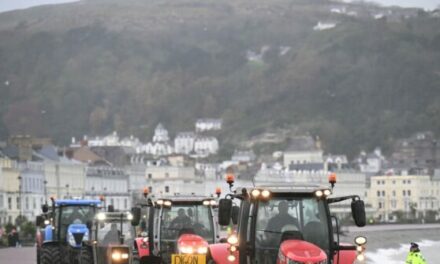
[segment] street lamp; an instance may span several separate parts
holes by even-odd
[[[19,219],[21,219],[22,215],[22,179],[21,174],[19,177],[18,175],[19,185],[19,205],[18,203],[19,209]]]
[[[44,190],[45,204],[47,204],[47,182],[48,184],[47,180],[45,180],[43,181],[44,185]]]

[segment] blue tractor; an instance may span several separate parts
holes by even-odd
[[[42,264],[78,264],[81,249],[83,241],[89,240],[90,232],[90,228],[95,215],[100,210],[101,200],[56,200],[52,199],[52,207],[49,209],[48,205],[43,206],[43,214],[46,221],[38,221],[44,225],[37,234],[37,263]]]

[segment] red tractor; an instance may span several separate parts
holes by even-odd
[[[140,263],[184,263],[205,264],[207,257],[209,244],[217,243],[219,239],[218,231],[213,208],[218,206],[215,199],[211,197],[189,195],[187,196],[168,196],[155,200],[151,198],[147,198],[147,203],[139,205],[139,210],[132,210],[137,214],[141,214],[140,229],[145,233],[136,239],[136,246]],[[148,219],[148,223],[142,222]]]
[[[224,264],[230,263],[243,264],[253,263],[274,264],[345,264],[362,263],[365,258],[363,253],[366,240],[363,236],[355,239],[356,245],[348,245],[340,243],[337,218],[331,215],[329,205],[346,200],[351,200],[351,210],[355,224],[360,227],[365,226],[366,222],[364,203],[357,195],[331,198],[332,190],[326,187],[314,186],[289,186],[286,184],[278,186],[263,186],[239,189],[239,192],[233,192],[219,201],[219,225],[229,225],[231,221],[238,223],[238,228],[227,238],[227,243],[210,245],[211,263]],[[232,205],[240,201],[240,207]]]

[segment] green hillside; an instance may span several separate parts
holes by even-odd
[[[201,117],[220,117],[226,122],[220,139],[232,143],[274,128],[291,127],[323,138],[327,152],[354,154],[362,148],[372,148],[378,145],[389,146],[393,139],[422,130],[431,130],[440,135],[440,20],[422,12],[410,17],[373,19],[374,13],[385,11],[373,6],[345,5],[361,14],[357,17],[329,12],[338,4],[322,0],[276,0],[266,1],[244,0],[164,0],[146,1],[90,0],[72,4],[40,7],[0,14],[0,139],[12,134],[23,133],[54,137],[58,143],[65,143],[73,136],[100,134],[116,130],[123,135],[134,134],[145,140],[159,121],[174,132],[191,129],[194,121]],[[319,21],[336,23],[336,27],[320,31],[312,30]],[[252,52],[262,56],[250,60]]]

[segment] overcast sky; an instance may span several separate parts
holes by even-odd
[[[32,6],[47,4],[74,2],[79,0],[0,0],[0,12],[31,7]],[[440,5],[440,0],[375,0],[375,2],[378,2],[384,5],[396,5],[408,7],[421,7],[429,9],[433,9],[439,5]]]

